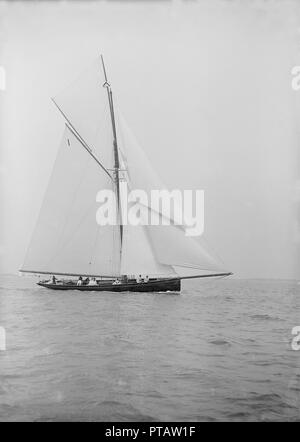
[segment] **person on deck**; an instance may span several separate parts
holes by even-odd
[[[77,284],[77,286],[81,286],[82,284],[82,278],[81,275],[78,279]]]
[[[56,279],[54,275],[50,277],[49,280],[44,281],[47,282],[49,284],[56,284]]]
[[[139,283],[143,282],[142,277],[140,274],[136,279],[136,282]]]
[[[90,286],[96,286],[97,284],[96,280],[97,279],[94,278],[90,279],[90,280],[88,284]]]
[[[117,278],[113,283],[113,285],[120,285],[121,283],[119,279]]]
[[[147,283],[149,282],[149,277],[147,274],[144,278],[144,282]]]

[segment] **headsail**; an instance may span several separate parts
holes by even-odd
[[[157,260],[153,251],[152,246],[144,226],[132,226],[128,225],[124,227],[124,234],[122,250],[122,259],[121,272],[125,275],[149,275],[159,277],[166,277],[164,276],[174,277],[177,275],[173,268],[169,265],[162,264]]]
[[[195,275],[221,273],[226,272],[222,263],[210,253],[206,249],[199,240],[185,235],[184,224],[178,226],[174,224],[174,219],[169,217],[162,209],[159,213],[160,218],[169,218],[169,225],[149,225],[139,226],[140,229],[145,231],[144,236],[150,244],[150,250],[156,262],[166,270],[183,277]],[[124,116],[118,111],[118,118],[120,139],[119,146],[124,167],[127,171],[126,175],[129,189],[143,189],[149,196],[152,189],[166,189],[166,187],[152,167],[147,157],[137,141],[125,120]],[[151,213],[154,209],[150,205],[146,208],[150,220]]]

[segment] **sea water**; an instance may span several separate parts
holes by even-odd
[[[156,294],[62,291],[53,291],[37,286],[34,279],[11,276],[0,276],[0,327],[5,333],[5,343],[0,352],[0,421],[11,421],[240,421],[294,421],[300,419],[300,352],[294,344],[292,330],[300,324],[300,285],[293,281],[223,279],[214,281],[195,280],[184,283],[181,294],[161,293]]]

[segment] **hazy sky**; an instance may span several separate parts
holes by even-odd
[[[105,57],[113,89],[124,114],[156,170],[170,188],[196,188],[205,190],[205,237],[237,277],[293,278],[299,275],[299,225],[297,221],[297,199],[299,129],[300,119],[299,92],[291,89],[291,68],[300,64],[300,5],[295,2],[269,1],[108,1],[18,2],[0,2],[0,65],[6,70],[6,91],[0,91],[1,196],[1,271],[15,273],[22,263],[38,213],[56,155],[64,123],[49,99],[102,53]]]

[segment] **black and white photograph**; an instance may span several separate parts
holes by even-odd
[[[0,0],[0,422],[100,422],[105,439],[199,438],[203,422],[300,422],[300,2],[296,0],[14,0]]]

